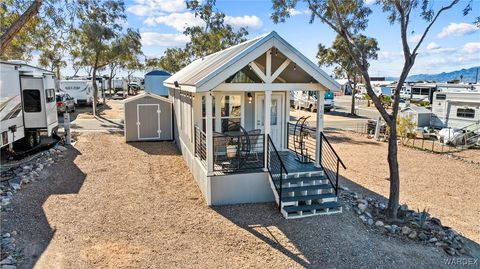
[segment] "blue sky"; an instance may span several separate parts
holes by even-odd
[[[467,2],[462,0],[457,6],[443,14],[432,28],[427,37],[420,48],[420,53],[415,66],[410,74],[425,73],[435,73],[480,65],[480,30],[472,24],[474,17],[480,14],[480,1],[474,0],[472,12],[467,16],[463,16],[462,11]],[[254,37],[274,30],[309,58],[316,63],[315,57],[319,43],[330,46],[335,36],[331,29],[317,21],[309,25],[310,16],[305,5],[300,5],[291,12],[293,16],[284,23],[274,24],[270,18],[272,4],[270,0],[217,0],[217,9],[223,11],[227,16],[226,21],[235,27],[246,26],[249,32],[249,37]],[[148,56],[161,56],[166,48],[175,46],[182,47],[188,40],[182,33],[182,29],[187,25],[199,24],[198,20],[186,8],[184,0],[129,0],[125,3],[127,7],[127,26],[139,29],[142,35],[143,52]],[[403,59],[399,34],[398,25],[390,25],[380,7],[369,4],[375,0],[366,0],[373,10],[366,34],[377,39],[380,47],[379,57],[377,61],[372,62],[370,71],[372,76],[398,76],[401,70]],[[418,35],[422,32],[426,25],[416,13],[412,20],[410,29],[416,32],[409,36],[412,46],[418,39]],[[450,1],[449,0],[438,0],[433,3],[435,8]],[[328,73],[330,68],[325,68]]]

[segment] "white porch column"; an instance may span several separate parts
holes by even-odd
[[[205,98],[206,102],[206,149],[207,157],[206,155],[207,161],[207,174],[213,174],[213,164],[214,166],[213,159],[213,126],[212,122],[213,120],[212,101],[212,97],[211,93],[207,93]]]
[[[318,91],[317,105],[317,109],[316,128],[317,132],[316,133],[316,146],[315,165],[316,167],[320,167],[321,150],[320,147],[321,132],[323,132],[324,122],[324,96],[325,92],[321,90]]]
[[[267,150],[268,140],[268,136],[271,132],[271,106],[272,92],[268,87],[265,91],[265,95],[264,102],[265,102],[264,107],[265,111],[264,112],[264,123],[265,143],[265,155],[264,153],[265,161],[265,165],[267,165],[267,157],[268,155]],[[264,85],[267,86],[267,85],[269,84]]]

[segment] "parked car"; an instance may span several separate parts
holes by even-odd
[[[56,94],[56,98],[57,112],[60,113],[71,112],[75,112],[75,101],[73,97],[72,97],[67,93],[66,93],[61,92]]]

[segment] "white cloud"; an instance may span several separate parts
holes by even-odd
[[[184,0],[135,0],[135,4],[127,8],[127,11],[135,15],[143,17],[146,16],[159,15],[157,14],[165,12],[169,13],[178,12],[185,10],[186,5]]]
[[[225,18],[225,23],[226,23],[238,28],[241,27],[246,27],[254,29],[258,29],[262,27],[263,23],[259,17],[255,16],[243,15],[245,16],[235,16],[237,17],[227,16]]]
[[[480,52],[480,42],[468,42],[470,43],[466,43],[463,47],[463,51],[467,53],[472,54],[479,52]]]
[[[408,42],[414,44],[419,42],[422,36],[421,34],[414,34],[408,37]]]
[[[152,26],[162,24],[172,27],[178,31],[182,31],[188,26],[200,26],[205,24],[201,19],[197,17],[192,13],[188,12],[182,13],[173,13],[166,15],[153,17],[148,17],[144,22],[145,25]]]
[[[471,34],[478,30],[478,29],[474,24],[464,23],[450,23],[449,25],[443,28],[441,32],[437,34],[437,38],[442,38],[454,36],[458,37],[466,35]]]
[[[299,15],[308,14],[310,13],[308,9],[303,10],[299,10],[294,8],[290,8],[289,10],[288,8],[288,11],[290,15],[291,16],[295,16]]]
[[[143,32],[145,33],[141,33],[142,43],[143,45],[148,46],[159,46],[166,47],[177,46],[181,46],[188,42],[189,38],[186,36],[182,34],[164,34],[156,32]]]
[[[368,5],[374,4],[377,0],[364,0],[364,2]]]
[[[432,42],[428,44],[426,48],[428,49],[426,50],[437,50],[441,48],[441,46],[434,42]]]

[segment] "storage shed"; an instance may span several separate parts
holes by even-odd
[[[430,127],[430,121],[432,116],[432,112],[424,107],[416,106],[412,106],[404,108],[400,111],[400,115],[403,117],[411,115],[414,122],[416,123],[417,127]]]
[[[172,102],[170,99],[151,93],[146,92],[124,100],[124,133],[126,141],[150,141],[173,140],[173,131]]]
[[[170,77],[172,75],[167,72],[160,70],[155,70],[148,72],[145,76],[144,81],[145,91],[148,92],[162,96],[168,96],[168,92],[167,88],[163,85],[164,80]]]

